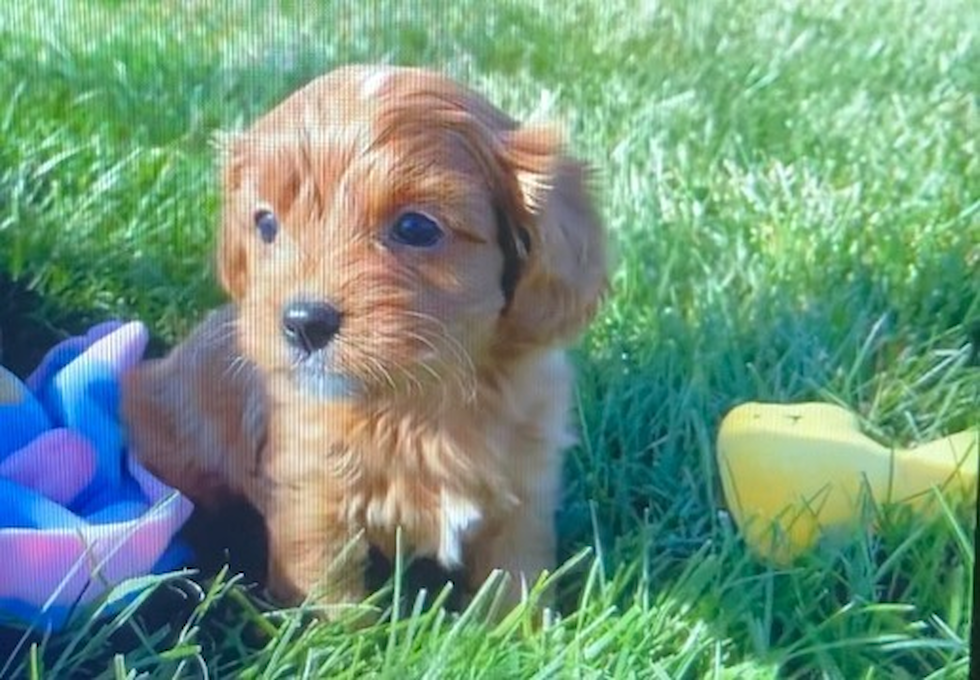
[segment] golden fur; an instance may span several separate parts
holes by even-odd
[[[513,584],[532,583],[555,559],[553,516],[560,494],[561,452],[571,441],[568,416],[572,375],[562,349],[591,319],[606,285],[604,231],[588,197],[585,167],[563,153],[559,136],[550,128],[520,126],[480,96],[432,71],[378,66],[349,66],[329,73],[295,93],[246,131],[223,138],[223,202],[218,254],[220,280],[235,304],[216,311],[165,360],[146,362],[125,381],[123,406],[135,452],[148,468],[206,508],[243,495],[263,514],[269,535],[269,589],[283,602],[294,602],[314,592],[323,603],[348,601],[362,596],[361,566],[370,543],[391,555],[397,526],[413,551],[465,569],[473,587],[497,568],[511,574]],[[298,296],[331,302],[344,315],[340,330],[323,354],[298,358],[280,333],[283,307]],[[408,208],[432,216],[447,234],[435,249],[410,248],[385,239],[386,228]],[[510,302],[500,281],[506,258],[500,228],[511,239],[520,270]],[[256,234],[252,215],[261,207],[275,211],[281,231],[272,244]]]

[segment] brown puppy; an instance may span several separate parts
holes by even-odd
[[[383,66],[351,66],[334,71],[302,88],[244,132],[224,140],[223,209],[218,259],[221,282],[236,304],[215,312],[165,360],[143,364],[124,385],[124,407],[134,450],[148,468],[207,508],[232,496],[245,496],[264,516],[270,539],[269,586],[274,597],[294,603],[314,591],[322,603],[353,601],[364,593],[360,568],[370,543],[391,555],[397,527],[416,554],[433,556],[448,567],[464,566],[474,587],[497,568],[511,574],[514,598],[556,559],[553,516],[560,493],[561,453],[571,440],[568,416],[572,375],[562,349],[591,319],[606,285],[605,234],[587,195],[584,166],[563,154],[559,137],[550,129],[520,126],[479,95],[431,71]]]

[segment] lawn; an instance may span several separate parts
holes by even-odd
[[[569,453],[559,526],[563,561],[561,615],[537,629],[522,610],[496,625],[484,624],[478,607],[459,615],[406,603],[369,628],[303,623],[301,611],[266,612],[231,572],[200,581],[210,594],[189,621],[147,623],[128,609],[106,623],[83,618],[71,630],[25,645],[0,671],[15,677],[65,677],[71,668],[104,672],[103,677],[311,677],[584,678],[967,677],[974,544],[973,509],[954,507],[924,520],[880,509],[880,532],[825,546],[782,568],[767,566],[745,548],[726,513],[713,452],[716,429],[727,409],[745,400],[838,402],[856,411],[870,434],[902,445],[923,442],[979,423],[980,369],[968,341],[980,318],[980,6],[975,0],[776,0],[346,3],[164,1],[0,3],[0,309],[5,364],[25,371],[55,338],[107,317],[140,318],[151,327],[158,350],[180,339],[219,296],[209,258],[215,221],[213,132],[246,124],[294,88],[341,62],[382,61],[436,66],[482,90],[515,116],[552,118],[567,125],[575,151],[597,167],[597,195],[615,245],[613,291],[594,327],[576,348],[581,443]]]

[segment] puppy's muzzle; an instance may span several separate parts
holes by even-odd
[[[342,315],[335,307],[325,302],[297,301],[287,306],[282,315],[282,332],[289,344],[307,354],[326,348],[339,331],[341,326]]]

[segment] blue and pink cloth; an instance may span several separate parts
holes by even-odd
[[[188,561],[188,550],[174,537],[192,512],[192,502],[151,475],[126,450],[125,433],[119,417],[120,375],[141,360],[149,338],[144,324],[110,322],[93,327],[86,335],[70,338],[53,347],[25,382],[0,366],[0,622],[54,629],[62,627],[74,609],[92,603],[114,586],[130,578],[176,569]]]

